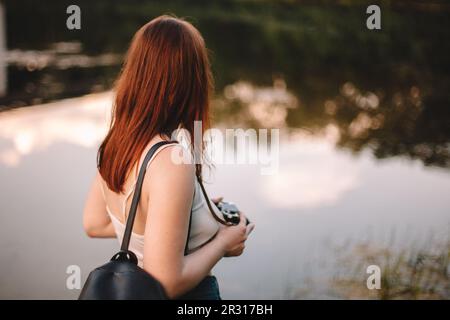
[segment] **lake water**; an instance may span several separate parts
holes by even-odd
[[[260,165],[217,164],[208,179],[207,189],[212,197],[221,195],[239,205],[256,224],[243,257],[223,259],[214,270],[219,280],[223,298],[344,298],[333,288],[333,280],[340,271],[350,269],[340,264],[342,252],[350,256],[358,288],[365,289],[361,297],[371,297],[365,287],[366,265],[381,263],[382,256],[367,258],[351,250],[352,244],[366,243],[383,248],[420,248],[429,243],[448,241],[450,224],[450,41],[450,8],[447,4],[402,6],[396,3],[384,6],[382,30],[371,32],[365,26],[365,8],[351,4],[331,6],[290,3],[235,1],[208,2],[193,0],[187,5],[174,1],[127,1],[112,5],[107,1],[78,1],[83,13],[82,30],[72,32],[65,27],[67,2],[59,1],[52,6],[40,6],[29,0],[4,1],[0,25],[0,298],[76,298],[80,291],[66,289],[66,268],[71,265],[80,265],[83,281],[90,270],[106,261],[118,248],[117,241],[88,239],[82,229],[81,216],[87,189],[96,169],[96,150],[106,131],[112,96],[110,90],[120,68],[125,49],[137,28],[152,18],[166,12],[189,17],[202,33],[210,50],[216,88],[212,106],[215,126],[223,130],[227,128],[280,129],[280,143],[276,174],[262,175]]]
[[[368,151],[356,156],[336,148],[332,127],[321,135],[312,135],[299,132],[281,134],[279,172],[273,175],[262,175],[259,165],[217,165],[212,174],[208,176],[210,195],[221,195],[236,202],[256,224],[244,255],[238,258],[223,259],[214,270],[219,280],[224,298],[284,298],[289,287],[305,288],[304,277],[316,276],[318,267],[324,263],[334,264],[326,242],[338,243],[348,238],[363,239],[370,233],[374,240],[387,235],[394,226],[403,239],[413,239],[429,232],[444,233],[448,231],[450,204],[450,173],[445,169],[425,168],[421,162],[397,158],[377,161]],[[104,93],[6,112],[0,114],[0,138],[1,216],[0,235],[2,276],[0,280],[0,298],[75,298],[79,291],[66,289],[66,268],[70,265],[81,266],[83,279],[91,269],[107,260],[119,248],[116,240],[95,240],[86,238],[81,225],[82,208],[89,183],[95,171],[96,148],[105,130],[111,93]],[[311,289],[311,297],[326,297],[326,291],[321,287]],[[325,268],[324,275],[332,276],[332,270]]]

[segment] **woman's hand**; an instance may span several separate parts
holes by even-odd
[[[239,224],[231,226],[227,226],[221,225],[219,231],[217,235],[217,239],[222,242],[224,249],[224,257],[240,256],[245,248],[245,242],[247,239],[248,234],[252,231],[255,225],[252,223],[246,226],[246,218],[242,212],[240,212],[240,220]]]

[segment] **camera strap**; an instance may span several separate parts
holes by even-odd
[[[210,199],[207,194],[203,184],[202,181],[201,176],[200,178],[199,174],[196,174],[197,180],[201,188],[202,192],[207,204],[208,208],[215,220],[224,225],[229,226],[233,224],[228,222],[227,222],[218,217],[214,211],[212,207]]]

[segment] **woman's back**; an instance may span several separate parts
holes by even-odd
[[[116,193],[108,189],[104,181],[101,182],[102,190],[106,205],[106,209],[112,223],[119,242],[121,242],[123,237],[127,218],[135,188],[138,170],[148,150],[156,143],[163,140],[159,137],[152,140],[145,149],[140,159],[139,164],[135,166],[129,175],[124,185],[124,194]],[[192,210],[190,231],[188,247],[188,251],[191,252],[200,247],[212,239],[219,229],[219,224],[212,216],[206,203],[198,181],[194,178],[194,195],[192,203]],[[151,197],[146,189],[144,183],[141,199],[137,211],[129,248],[135,253],[138,258],[139,265],[143,267],[144,237],[145,228],[148,212],[148,202]],[[176,143],[164,145],[158,149],[148,164],[147,169],[146,179],[151,179],[151,163],[156,160],[159,153],[175,151],[173,148],[184,148]],[[218,209],[214,208],[217,214],[219,214]]]

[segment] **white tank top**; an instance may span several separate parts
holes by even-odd
[[[188,245],[188,252],[191,252],[200,247],[211,239],[212,239],[219,229],[219,223],[213,218],[202,193],[201,188],[196,178],[194,178],[194,196],[192,205],[191,224]],[[143,263],[144,235],[139,234],[132,232],[129,246],[129,250],[135,253],[138,259],[138,265],[142,268]],[[106,205],[106,210],[112,222],[119,243],[121,244],[125,229],[125,225],[113,213],[107,204]],[[137,182],[135,181],[123,200],[121,216],[125,219],[122,221],[126,221],[127,213],[125,212],[128,199],[133,193]],[[173,146],[175,144],[167,144],[160,147],[155,153],[148,163],[147,169],[151,162],[161,150],[169,146]],[[106,203],[106,199],[104,191],[103,181],[101,185],[104,199]],[[220,211],[213,205],[216,215],[220,216]]]

